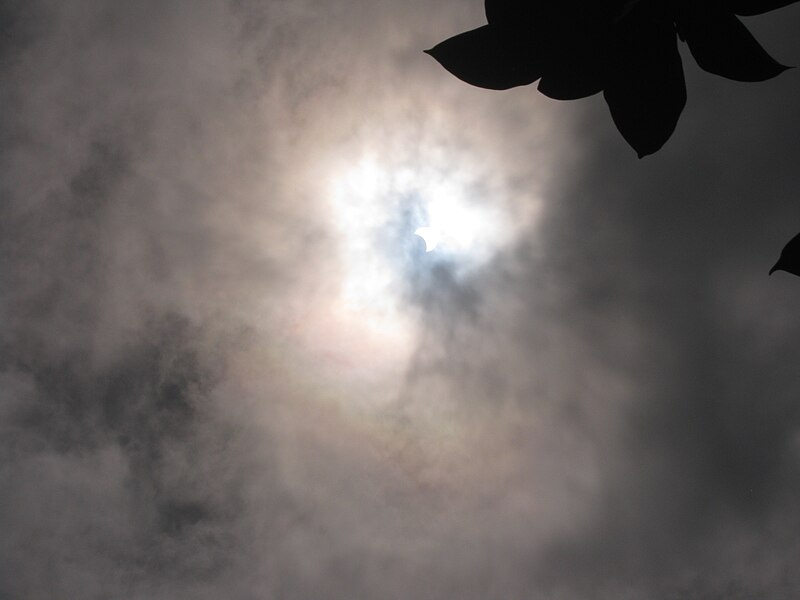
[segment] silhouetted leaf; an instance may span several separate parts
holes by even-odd
[[[730,3],[730,9],[736,14],[744,16],[756,15],[771,11],[797,2],[797,0],[732,0]]]
[[[590,96],[602,91],[604,82],[604,66],[602,62],[599,44],[595,45],[585,42],[581,44],[576,43],[549,57],[538,88],[541,93],[551,98],[559,100],[572,100]]]
[[[800,276],[800,233],[788,242],[783,249],[777,262],[769,272],[770,275],[777,270],[782,270]]]
[[[774,60],[759,44],[737,17],[729,13],[723,13],[713,18],[682,24],[683,34],[694,58],[702,69],[727,78],[739,81],[763,81],[778,75],[788,68]]]
[[[489,0],[485,0],[485,11],[488,23],[502,30],[508,35],[524,39],[536,38],[537,45],[550,58],[575,44],[592,43],[596,40],[596,33],[618,16],[627,0]],[[595,38],[591,43],[589,38]]]
[[[457,35],[442,42],[426,52],[432,56],[451,73],[463,81],[482,88],[501,90],[532,83],[541,77],[541,67],[534,59],[534,51],[520,44],[516,44],[503,36],[491,24]]]
[[[604,92],[605,99],[609,106],[614,122],[625,139],[637,152],[640,158],[659,150],[672,134],[686,102],[686,91],[683,70],[675,33],[671,23],[644,19],[625,26],[620,32],[614,51],[614,68],[610,69]]]

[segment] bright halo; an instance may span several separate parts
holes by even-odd
[[[505,198],[499,197],[486,182],[488,175],[474,165],[429,161],[425,164],[379,160],[375,155],[366,157],[333,179],[330,200],[331,216],[339,237],[340,256],[343,267],[340,306],[363,326],[380,335],[395,336],[408,331],[416,308],[408,305],[407,292],[411,281],[419,282],[419,275],[434,265],[443,265],[456,277],[465,276],[487,263],[501,248],[513,241],[512,219],[505,213]],[[425,253],[421,247],[414,233],[425,241]],[[427,285],[435,285],[435,278],[423,278]]]

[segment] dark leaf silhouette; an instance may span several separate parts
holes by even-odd
[[[800,233],[788,242],[783,249],[777,262],[769,272],[770,275],[776,271],[781,270],[800,276]]]
[[[615,67],[607,74],[604,96],[609,106],[612,117],[620,133],[637,152],[640,158],[661,148],[672,134],[686,102],[686,90],[682,64],[673,29],[667,21],[647,21],[641,24],[632,24],[620,33],[615,51]]]
[[[594,47],[582,44],[568,49],[552,57],[538,86],[538,90],[543,94],[551,98],[559,100],[571,100],[586,97],[602,91],[604,83],[604,64],[603,59]]]
[[[761,46],[737,17],[729,13],[724,13],[713,18],[691,21],[681,32],[699,66],[709,72],[731,79],[741,81],[763,81],[776,76],[788,68],[774,60]]]
[[[579,99],[603,91],[615,124],[625,139],[641,157],[656,152],[671,136],[686,102],[684,75],[677,43],[679,38],[687,43],[694,58],[704,70],[738,81],[760,81],[774,77],[788,68],[774,60],[759,44],[736,15],[755,15],[791,4],[798,0],[668,0],[661,2],[639,0],[485,0],[485,9],[488,25],[446,40],[428,52],[457,77],[476,86],[499,90],[529,84],[539,79],[538,90],[546,96],[561,100]]]
[[[487,25],[477,29],[465,32],[442,42],[426,52],[435,58],[444,68],[463,81],[482,88],[501,90],[532,83],[541,77],[541,67],[537,64],[535,53],[523,44],[515,44],[513,40],[498,33],[495,27]]]

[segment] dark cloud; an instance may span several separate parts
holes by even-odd
[[[711,77],[687,63],[689,102],[673,139],[658,153],[640,162],[614,131],[601,98],[559,104],[525,89],[498,95],[451,81],[420,50],[483,20],[481,3],[151,2],[122,6],[90,0],[1,4],[0,307],[0,596],[10,598],[614,598],[791,598],[797,595],[799,450],[797,278],[766,273],[797,228],[797,78],[793,71],[753,87]],[[472,196],[511,214],[510,242],[474,269],[428,255],[401,238],[424,188],[392,189],[385,202],[405,209],[387,220],[379,250],[395,257],[412,345],[369,346],[329,305],[346,269],[328,196],[332,179],[369,153],[397,169],[435,172],[443,155]],[[748,23],[782,63],[800,54],[791,26],[797,7]]]

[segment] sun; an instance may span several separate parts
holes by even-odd
[[[414,234],[420,237],[425,242],[426,248],[426,252],[431,252],[435,250],[439,243],[441,236],[439,230],[433,227],[424,226],[422,227],[418,227],[414,232]]]
[[[456,161],[432,160],[423,162],[395,161],[375,155],[366,155],[332,180],[329,205],[332,224],[338,238],[342,271],[341,291],[338,301],[344,310],[356,316],[361,326],[386,334],[397,329],[407,329],[416,307],[408,304],[408,286],[419,285],[420,274],[436,265],[445,265],[454,275],[463,277],[485,265],[499,249],[511,241],[511,219],[502,209],[503,204],[484,192],[480,171],[474,171]],[[425,279],[426,285],[436,285],[435,280]]]
[[[499,253],[512,246],[537,215],[538,199],[527,187],[520,192],[506,172],[485,157],[450,143],[394,138],[356,148],[346,146],[318,167],[319,217],[326,239],[325,268],[318,281],[310,282],[309,294],[297,299],[298,325],[290,336],[319,369],[331,368],[339,379],[364,381],[379,378],[401,381],[408,363],[430,326],[431,311],[448,310],[448,302],[457,301],[460,286],[470,286],[494,266]]]

